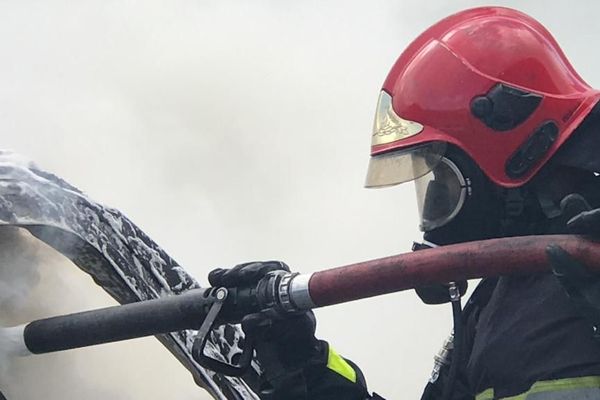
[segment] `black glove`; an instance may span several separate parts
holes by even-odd
[[[303,372],[305,367],[326,363],[326,354],[322,344],[315,336],[316,322],[315,315],[311,311],[282,316],[272,313],[263,312],[246,315],[241,322],[242,328],[246,335],[254,337],[256,356],[263,370],[261,386],[261,399],[306,399],[306,385]],[[216,269],[210,272],[208,278],[211,285],[217,287],[246,287],[255,285],[267,274],[273,271],[291,271],[285,263],[277,261],[242,263],[231,269]]]
[[[550,245],[546,249],[554,274],[558,279],[565,290],[570,300],[585,319],[592,325],[594,332],[594,337],[600,341],[600,333],[598,329],[600,328],[600,275],[588,271],[588,269],[559,246],[555,245]]]
[[[592,209],[594,210],[584,211],[572,218],[567,222],[567,226],[572,233],[575,233],[589,235],[597,237],[600,237],[600,209]]]
[[[557,245],[550,245],[546,250],[553,272],[565,290],[571,302],[593,327],[595,339],[600,339],[600,301],[600,275],[589,271],[586,267]],[[561,202],[562,215],[568,219],[567,226],[569,232],[600,237],[600,209],[592,209],[585,199],[577,194],[572,194],[565,197]]]
[[[580,194],[571,194],[563,198],[560,204],[561,213],[567,221],[566,224],[570,233],[589,235],[600,237],[600,209],[592,209],[588,202]]]

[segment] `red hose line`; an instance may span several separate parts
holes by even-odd
[[[404,290],[435,283],[439,283],[494,276],[542,273],[550,271],[549,263],[545,250],[548,245],[555,244],[560,246],[585,265],[600,272],[600,243],[581,236],[569,235],[545,235],[495,239],[464,243],[397,255],[336,268],[314,273],[309,281],[309,293],[314,304],[318,307],[327,306]]]

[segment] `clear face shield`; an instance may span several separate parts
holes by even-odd
[[[425,232],[441,227],[451,221],[459,212],[462,208],[466,200],[468,187],[467,183],[459,169],[453,162],[446,158],[442,158],[441,162],[427,174],[422,176],[415,180],[416,191],[418,208],[420,216],[420,229]]]

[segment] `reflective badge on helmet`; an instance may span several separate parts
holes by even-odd
[[[413,136],[421,132],[425,128],[421,124],[401,118],[394,111],[392,105],[392,99],[390,95],[382,90],[379,97],[373,130],[372,141],[372,146],[390,143],[409,137]]]

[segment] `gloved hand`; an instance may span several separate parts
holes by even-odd
[[[546,249],[554,274],[558,279],[568,295],[571,302],[585,319],[590,323],[593,328],[594,337],[600,341],[600,275],[589,271],[585,266],[575,259],[559,246],[555,245],[550,245]]]
[[[561,214],[565,216],[567,220],[566,224],[569,232],[579,234],[590,235],[600,237],[600,209],[592,209],[588,202],[580,194],[571,194],[563,198],[560,205],[561,209]]]
[[[313,311],[287,315],[282,317],[263,312],[246,315],[241,322],[242,328],[246,335],[254,337],[257,358],[263,370],[264,382],[261,382],[261,399],[306,399],[306,385],[304,381],[303,369],[310,365],[326,363],[326,357],[322,344],[315,336],[316,320]],[[217,287],[246,287],[255,285],[267,274],[273,271],[291,271],[285,263],[277,261],[242,263],[231,269],[216,269],[210,272],[208,278],[211,285]]]
[[[575,233],[589,235],[597,237],[600,237],[600,209],[592,209],[594,210],[584,211],[572,218],[567,222],[567,226],[572,233]]]
[[[553,272],[565,290],[572,303],[593,327],[595,338],[600,340],[600,285],[600,275],[589,270],[558,245],[550,245],[546,250]],[[568,217],[567,226],[568,230],[573,233],[589,235],[600,238],[600,209],[592,209],[585,199],[577,194],[572,194],[565,197],[561,202],[562,214]]]

